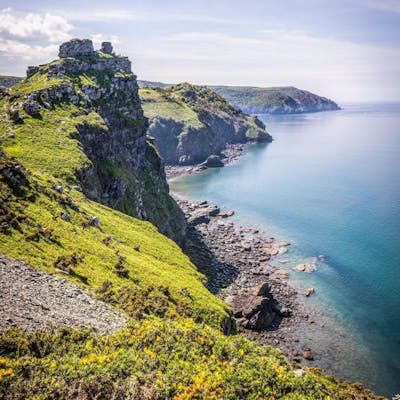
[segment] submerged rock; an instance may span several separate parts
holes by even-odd
[[[214,168],[223,167],[224,165],[219,155],[210,155],[204,163],[204,165],[205,165],[210,168]]]
[[[303,350],[302,354],[303,358],[310,361],[314,360],[314,357],[312,352],[311,349],[307,348]]]
[[[312,294],[316,292],[315,291],[314,288],[307,288],[304,293],[306,297],[308,297]]]
[[[311,273],[315,271],[315,264],[311,263],[303,263],[296,265],[294,269],[300,272]]]

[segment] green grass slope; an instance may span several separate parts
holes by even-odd
[[[146,116],[150,119],[156,117],[170,118],[179,122],[181,122],[195,128],[202,128],[204,126],[199,119],[197,114],[194,109],[187,104],[172,91],[159,90],[158,88],[140,88],[139,93],[142,102],[142,106]]]
[[[157,232],[154,226],[87,199],[79,189],[77,176],[90,162],[76,137],[78,124],[101,127],[104,123],[101,117],[95,112],[87,113],[82,106],[62,102],[51,110],[43,110],[38,118],[34,118],[20,110],[24,123],[15,123],[8,116],[10,104],[6,97],[0,103],[3,112],[0,130],[2,153],[1,158],[2,172],[14,175],[19,168],[25,169],[27,183],[19,195],[19,185],[14,190],[8,178],[3,176],[1,188],[3,215],[0,217],[4,223],[0,237],[0,253],[10,257],[21,258],[33,267],[61,275],[90,289],[103,291],[102,295],[126,309],[134,306],[123,304],[123,299],[131,297],[132,303],[137,302],[138,314],[143,313],[139,309],[140,302],[147,296],[150,310],[152,295],[157,309],[157,301],[162,303],[163,312],[192,316],[200,320],[209,319],[210,324],[219,327],[227,316],[227,306],[208,292],[203,285],[203,277],[174,243]],[[34,86],[35,90],[59,85],[58,79],[31,79],[15,85],[10,94],[10,98],[29,92]],[[100,222],[100,228],[90,225],[91,217],[97,217]],[[12,216],[17,209],[22,217],[16,223]],[[68,214],[68,222],[61,217],[64,212]]]
[[[272,141],[270,135],[266,132],[265,127],[256,117],[247,115],[231,106],[227,101],[213,91],[206,87],[199,86],[183,83],[174,86],[161,88],[155,87],[141,87],[139,93],[145,115],[150,119],[149,135],[153,136],[162,157],[167,164],[193,164],[202,162],[212,154],[219,154],[229,143],[244,143],[248,141]]]

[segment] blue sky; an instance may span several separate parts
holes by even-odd
[[[247,0],[162,1],[158,0],[138,1],[34,1],[0,1],[0,74],[24,75],[27,66],[46,62],[57,57],[58,44],[73,37],[92,37],[97,47],[102,40],[112,40],[117,53],[129,56],[133,63],[133,70],[140,79],[155,80],[173,83],[185,81],[201,84],[272,86],[291,85],[310,90],[339,101],[400,100],[400,0],[289,0],[285,1]]]

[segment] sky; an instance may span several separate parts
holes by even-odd
[[[38,0],[32,1],[0,0],[0,74],[24,76],[27,65],[37,65],[57,58],[59,44],[72,38],[92,38],[97,49],[103,40],[111,40],[117,53],[128,56],[132,62],[132,69],[139,79],[176,83],[185,81],[200,84],[261,86],[295,86],[333,99],[339,102],[354,101],[400,101],[400,0],[239,0],[168,0],[126,1],[120,0],[72,1]]]

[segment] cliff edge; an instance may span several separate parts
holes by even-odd
[[[153,223],[160,231],[179,243],[184,240],[185,226],[184,216],[175,202],[169,195],[162,162],[155,147],[146,137],[147,125],[139,99],[136,77],[131,71],[131,63],[128,58],[115,55],[111,43],[105,42],[100,50],[95,51],[90,40],[74,39],[60,46],[59,59],[44,65],[28,67],[27,78],[13,86],[9,93],[2,91],[7,104],[2,108],[17,127],[14,137],[8,136],[4,144],[9,155],[20,155],[23,162],[33,171],[47,172],[74,185],[79,185],[87,197],[125,213]],[[28,136],[22,132],[28,129],[32,130]]]
[[[268,142],[273,141],[263,123],[256,117],[247,115],[241,111],[234,108],[223,98],[208,88],[187,83],[184,83],[165,88],[149,87],[140,89],[139,93],[145,114],[149,119],[149,135],[155,138],[155,142],[165,163],[172,165],[189,165],[203,162],[210,156],[219,154],[226,148],[227,144],[233,144],[251,142]]]

